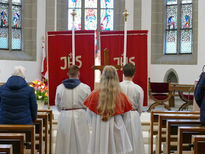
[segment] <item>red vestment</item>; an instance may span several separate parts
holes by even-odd
[[[124,113],[129,111],[132,110],[132,105],[124,93],[120,92],[119,96],[117,96],[116,103],[116,110],[114,115],[113,116],[117,115],[124,114]],[[97,108],[99,101],[99,92],[101,91],[97,90],[94,90],[87,98],[84,103],[84,105],[88,107],[91,111],[99,115]]]

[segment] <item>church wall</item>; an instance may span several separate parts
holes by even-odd
[[[167,71],[171,68],[172,68],[177,72],[179,79],[179,83],[184,84],[193,84],[196,79],[198,79],[201,72],[202,68],[205,63],[205,51],[204,53],[205,47],[205,39],[204,37],[205,31],[204,27],[205,21],[199,19],[203,19],[205,12],[205,10],[203,6],[205,6],[205,1],[198,1],[198,33],[198,50],[197,65],[177,65],[157,64],[151,64],[151,8],[151,4],[152,0],[143,0],[142,3],[142,22],[141,29],[146,29],[149,31],[148,36],[148,75],[151,79],[151,81],[164,81],[164,78]]]
[[[26,69],[26,80],[30,82],[36,79],[40,79],[41,62],[42,58],[41,40],[42,36],[45,36],[45,5],[46,7],[45,2],[47,0],[37,0],[37,35],[36,46],[37,54],[36,61],[24,61],[6,60],[0,60],[0,82],[6,82],[8,78],[11,74],[13,70],[14,67],[20,65],[24,66]]]
[[[171,67],[177,72],[179,79],[179,83],[186,84],[191,84],[198,78],[201,71],[202,67],[205,63],[204,61],[205,57],[205,40],[204,36],[205,32],[205,21],[203,20],[205,12],[204,5],[205,7],[205,1],[198,1],[198,40],[198,50],[197,65],[178,65],[156,64],[151,64],[151,6],[152,0],[137,0],[132,0],[128,1],[125,1],[125,5],[129,8],[131,6],[135,7],[130,9],[130,14],[128,18],[128,29],[136,29],[136,22],[135,18],[137,14],[135,11],[137,6],[132,4],[141,4],[141,23],[137,23],[137,28],[140,24],[142,30],[148,30],[148,75],[152,81],[163,81],[166,73]],[[12,71],[14,66],[21,65],[25,66],[27,71],[26,76],[27,81],[31,81],[40,78],[40,73],[42,56],[41,41],[42,36],[45,36],[46,9],[46,0],[37,0],[37,41],[36,45],[37,55],[36,61],[26,61],[4,60],[0,60],[0,82],[5,82],[10,75]]]

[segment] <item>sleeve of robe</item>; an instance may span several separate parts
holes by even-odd
[[[138,103],[139,101],[138,106],[139,104],[138,109],[139,115],[141,115],[143,106],[144,98],[144,92],[142,88],[140,86],[139,88],[139,92]]]
[[[62,109],[62,94],[64,90],[64,88],[62,84],[58,86],[56,90],[55,103],[56,106],[58,111],[60,112]]]

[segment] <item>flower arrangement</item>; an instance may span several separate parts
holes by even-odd
[[[32,82],[30,86],[34,88],[35,90],[35,92],[36,100],[40,100],[46,102],[48,101],[48,86],[46,81],[43,82],[43,81],[36,80]]]

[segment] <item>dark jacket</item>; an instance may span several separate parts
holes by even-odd
[[[6,83],[0,87],[0,124],[32,124],[35,119],[36,119],[37,115],[37,106],[34,89],[27,84],[24,78],[17,76],[11,76]]]
[[[198,82],[194,92],[195,99],[200,108],[200,120],[203,125],[205,125],[205,73],[202,73],[202,74]]]

